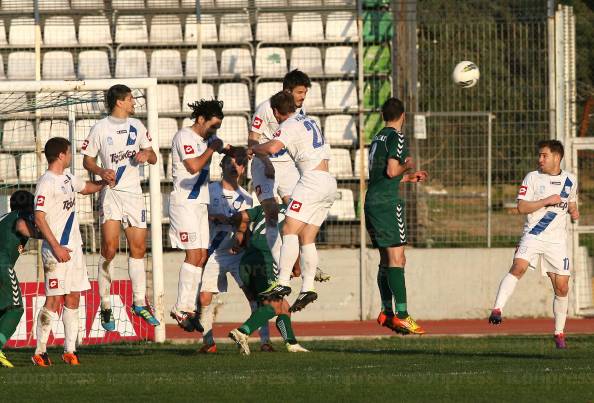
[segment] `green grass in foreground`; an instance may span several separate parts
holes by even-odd
[[[277,343],[278,353],[260,353],[255,344],[249,357],[239,356],[233,344],[219,344],[219,354],[206,356],[196,354],[197,345],[174,345],[132,344],[80,348],[81,367],[69,367],[60,361],[60,350],[52,349],[50,353],[55,365],[51,368],[34,368],[30,361],[31,350],[7,350],[7,355],[18,368],[0,370],[0,402],[38,401],[111,401],[115,402],[152,401],[193,401],[282,402],[305,401],[309,403],[334,401],[351,402],[465,401],[472,402],[546,402],[594,402],[594,336],[571,336],[568,340],[569,350],[556,351],[551,337],[419,338],[410,336],[367,340],[302,342],[312,353],[306,354],[289,354]]]

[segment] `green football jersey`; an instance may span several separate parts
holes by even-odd
[[[28,238],[17,233],[16,228],[16,223],[20,216],[18,212],[14,211],[0,217],[0,261],[13,267],[20,255],[20,252],[27,242]]]
[[[392,158],[397,160],[402,166],[409,155],[409,146],[407,138],[401,133],[392,128],[385,127],[375,135],[370,146],[369,153],[369,181],[366,199],[366,203],[371,204],[382,204],[388,202],[393,202],[399,200],[399,186],[402,176],[391,178],[387,176],[386,171],[388,159]]]
[[[264,255],[266,259],[272,259],[272,257],[267,241],[265,232],[266,226],[264,210],[261,205],[259,205],[247,210],[246,211],[248,215],[250,223],[250,230],[251,234],[245,253],[244,258],[254,252],[260,256]],[[282,225],[284,221],[284,216],[286,209],[286,205],[280,205],[279,220],[279,234],[282,229]]]

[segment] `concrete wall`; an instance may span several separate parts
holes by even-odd
[[[453,319],[486,318],[491,307],[501,279],[509,268],[513,254],[513,249],[419,249],[409,248],[406,252],[407,258],[406,275],[409,311],[417,319]],[[320,250],[320,267],[332,275],[331,282],[317,285],[319,299],[303,312],[295,315],[295,321],[359,320],[360,315],[359,254],[358,249]],[[549,280],[537,272],[529,271],[519,283],[514,294],[506,307],[505,317],[548,317],[552,315],[552,290]],[[363,310],[365,318],[372,319],[378,314],[380,305],[376,281],[377,267],[379,257],[376,250],[367,250],[367,269],[363,289]],[[217,317],[218,321],[243,321],[249,314],[249,308],[242,293],[230,278],[230,292],[221,296]],[[179,268],[183,259],[183,253],[166,253],[164,257],[165,279],[165,305],[167,310],[175,303]],[[17,265],[17,271],[20,281],[35,281],[35,256],[22,256]],[[127,279],[127,264],[125,256],[119,255],[115,264],[116,268],[114,279]],[[87,255],[90,278],[96,278],[97,255]],[[300,286],[300,280],[294,279],[294,299]]]

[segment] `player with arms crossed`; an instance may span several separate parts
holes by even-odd
[[[568,307],[568,298],[570,271],[570,264],[567,252],[567,213],[574,222],[579,218],[577,203],[577,181],[574,175],[559,168],[564,154],[563,145],[557,140],[545,140],[538,143],[538,169],[527,174],[518,192],[518,211],[526,216],[522,237],[516,250],[511,268],[501,281],[494,306],[489,319],[490,324],[499,325],[502,321],[502,311],[508,299],[513,293],[517,283],[529,267],[536,267],[539,259],[544,270],[550,279],[554,290],[553,308],[555,328],[554,337],[557,348],[566,348],[564,330]]]
[[[382,105],[382,116],[386,126],[373,137],[369,153],[369,183],[364,206],[366,226],[374,247],[379,249],[380,261],[377,279],[382,305],[382,310],[378,318],[378,323],[400,333],[424,334],[425,332],[408,313],[404,269],[406,260],[405,255],[405,246],[407,242],[404,201],[399,197],[399,186],[401,182],[423,182],[428,176],[425,171],[407,173],[413,166],[412,159],[409,155],[408,139],[402,133],[405,120],[404,105],[398,98],[390,98]],[[393,308],[393,298],[395,302],[396,314]]]
[[[106,181],[110,185],[101,192],[99,199],[99,211],[102,241],[98,267],[98,282],[101,301],[101,325],[107,331],[115,331],[115,322],[111,307],[110,294],[111,285],[112,263],[119,245],[120,224],[123,226],[129,249],[128,269],[133,291],[133,299],[132,312],[154,326],[159,325],[159,321],[154,317],[146,303],[146,278],[144,258],[146,250],[147,221],[145,204],[140,183],[139,165],[146,163],[155,164],[158,160],[151,144],[152,140],[143,124],[137,119],[131,117],[135,112],[135,102],[130,89],[124,85],[114,85],[107,91],[106,102],[110,115],[98,121],[91,129],[81,148],[84,168]],[[98,154],[101,160],[101,167],[97,163]]]
[[[70,365],[80,365],[76,349],[76,344],[79,328],[79,304],[81,292],[90,289],[85,260],[82,249],[82,241],[76,211],[76,193],[86,195],[100,191],[108,183],[104,180],[97,182],[85,181],[71,174],[68,169],[72,158],[70,141],[60,137],[55,137],[48,140],[44,150],[49,169],[38,180],[35,196],[35,223],[44,239],[41,249],[45,278],[45,290],[46,300],[37,317],[37,346],[32,360],[35,365],[44,367],[52,364],[45,347],[52,327],[52,321],[58,320],[58,308],[63,305],[62,318],[65,333],[63,361]]]
[[[300,114],[295,114],[296,107],[292,96],[286,92],[279,92],[270,99],[271,107],[276,118],[281,124],[273,139],[265,143],[253,146],[255,155],[273,155],[286,148],[289,155],[293,158],[301,176],[292,193],[283,227],[278,284],[274,283],[266,290],[259,295],[264,298],[280,298],[290,294],[291,290],[289,284],[291,272],[297,258],[301,253],[303,282],[301,292],[291,308],[292,312],[300,310],[317,299],[317,294],[314,290],[314,282],[318,260],[315,242],[319,230],[336,198],[336,180],[329,172],[330,147],[325,142],[324,136],[314,120]]]
[[[195,320],[196,301],[206,260],[209,241],[208,205],[210,201],[209,192],[209,177],[210,161],[214,152],[223,152],[223,143],[216,135],[224,117],[222,101],[212,100],[201,100],[188,105],[192,111],[191,118],[195,120],[193,126],[181,128],[175,135],[172,142],[172,163],[173,189],[171,193],[169,210],[170,222],[169,236],[172,246],[185,251],[185,258],[180,269],[178,287],[178,297],[175,305],[171,311],[171,315],[186,331],[203,330],[199,322]]]
[[[19,283],[14,270],[14,266],[18,258],[23,251],[28,239],[32,237],[39,238],[40,236],[34,225],[33,211],[34,197],[32,193],[24,190],[17,190],[10,197],[10,212],[0,217],[0,366],[12,368],[13,364],[8,360],[2,351],[3,347],[12,336],[16,330],[24,311]]]

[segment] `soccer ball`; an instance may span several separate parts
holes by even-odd
[[[480,77],[480,73],[479,69],[477,65],[470,61],[462,61],[456,65],[453,71],[452,76],[453,81],[459,86],[463,88],[468,88],[472,87],[476,85]]]

